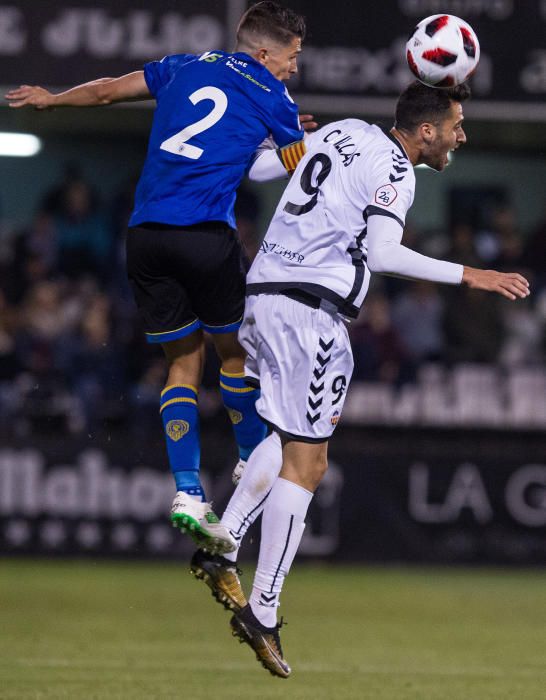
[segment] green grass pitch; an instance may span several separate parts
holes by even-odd
[[[471,570],[305,566],[297,562],[284,590],[282,612],[289,624],[283,629],[284,652],[294,671],[288,681],[272,677],[257,663],[250,649],[232,638],[228,626],[229,614],[213,601],[206,586],[189,575],[188,566],[157,563],[128,563],[0,560],[0,699],[75,699],[79,700],[181,698],[188,700],[258,699],[309,700],[543,700],[546,696],[546,572],[537,571]]]

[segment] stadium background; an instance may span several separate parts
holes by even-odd
[[[403,57],[404,40],[418,20],[437,11],[458,14],[474,25],[482,44],[482,63],[473,83],[474,100],[465,107],[468,142],[441,176],[418,168],[416,197],[405,232],[405,242],[422,252],[477,266],[522,271],[531,278],[532,297],[514,305],[481,293],[376,277],[361,317],[351,327],[356,367],[342,422],[331,445],[330,469],[313,503],[301,551],[282,599],[291,624],[283,638],[295,675],[282,689],[227,639],[226,620],[185,571],[191,547],[165,520],[173,494],[156,407],[165,369],[161,353],[145,344],[124,276],[123,241],[136,177],[144,158],[152,108],[145,105],[41,113],[11,110],[0,102],[0,131],[32,133],[42,140],[42,150],[31,158],[0,157],[0,584],[1,588],[0,689],[1,698],[255,698],[369,698],[373,700],[542,699],[544,690],[546,521],[546,7],[544,0],[385,0],[379,3],[291,1],[290,5],[308,16],[309,33],[291,91],[303,112],[313,112],[321,124],[348,115],[390,123],[396,95],[410,79]],[[155,1],[22,0],[0,4],[0,82],[4,88],[27,82],[57,89],[101,76],[123,74],[167,53],[231,47],[230,37],[246,0]],[[217,366],[211,356],[199,402],[203,421],[203,466],[210,494],[220,508],[229,496],[235,448],[216,387]],[[245,185],[239,194],[238,225],[250,255],[256,251],[283,184]],[[252,561],[257,545],[252,536],[242,558]]]
[[[302,551],[303,556],[371,560],[420,560],[459,562],[546,563],[546,496],[546,209],[544,191],[546,176],[546,48],[545,41],[546,3],[474,2],[443,2],[443,9],[461,14],[474,25],[482,43],[482,61],[473,85],[475,98],[466,108],[468,142],[442,176],[418,168],[416,197],[404,236],[408,244],[426,253],[477,266],[522,270],[531,278],[533,296],[514,305],[486,294],[377,277],[359,321],[351,325],[356,367],[342,423],[331,446],[332,470],[317,499]],[[42,150],[32,158],[0,157],[1,256],[0,415],[3,421],[0,460],[0,548],[5,552],[81,553],[179,557],[186,544],[164,523],[171,492],[157,414],[157,396],[165,372],[160,352],[145,345],[124,276],[123,241],[134,183],[145,153],[151,107],[143,102],[137,106],[45,113],[0,109],[0,130],[29,132],[42,138]],[[7,86],[31,81],[57,89],[98,76],[122,74],[168,52],[227,48],[245,2],[156,2],[152,9],[144,3],[22,2],[15,6],[0,5],[2,80]],[[396,93],[409,81],[402,44],[417,20],[439,9],[438,2],[391,0],[364,17],[359,4],[342,3],[339,11],[317,11],[316,2],[291,3],[308,16],[309,34],[291,90],[303,111],[312,111],[321,124],[347,114],[390,123]],[[205,448],[203,464],[216,503],[229,495],[229,467],[236,456],[216,387],[216,364],[211,357],[201,399]],[[239,229],[251,256],[255,253],[283,184],[242,187],[238,206]]]

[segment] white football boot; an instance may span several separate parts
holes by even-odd
[[[173,526],[188,534],[199,548],[211,553],[220,555],[234,551],[237,546],[228,529],[221,524],[219,519],[213,511],[210,504],[199,500],[183,491],[177,491],[172,505],[170,518]]]

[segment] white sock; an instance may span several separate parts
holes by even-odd
[[[249,458],[240,481],[233,494],[221,519],[222,524],[229,529],[238,545],[236,551],[223,555],[229,560],[235,562],[242,539],[250,526],[263,510],[267,496],[279,474],[282,464],[282,447],[279,435],[275,432],[271,434],[256,447]]]
[[[262,519],[262,530],[258,565],[249,602],[254,614],[262,624],[268,627],[275,627],[280,594],[284,580],[289,571],[303,534],[306,514],[313,495],[310,491],[286,479],[279,477],[272,488],[264,508]]]

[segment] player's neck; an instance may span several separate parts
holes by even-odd
[[[258,62],[263,63],[260,57],[258,50],[254,47],[243,43],[238,43],[235,47],[234,53],[243,53],[249,56]]]
[[[403,148],[413,166],[419,163],[420,154],[420,150],[412,141],[410,136],[403,131],[396,128],[397,127],[392,127],[390,132],[397,140]]]

